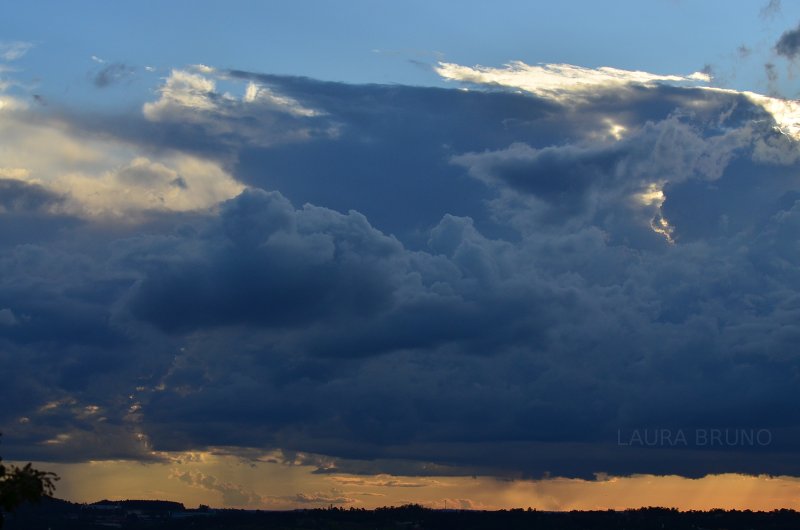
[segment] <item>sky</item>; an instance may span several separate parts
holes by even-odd
[[[433,507],[574,509],[638,507],[800,509],[800,434],[798,353],[800,302],[800,101],[800,5],[784,1],[690,2],[639,2],[298,2],[33,2],[6,4],[0,23],[0,374],[0,456],[59,473],[57,496],[80,502],[124,498],[171,499],[187,504],[270,509],[336,506],[372,507],[413,502]]]

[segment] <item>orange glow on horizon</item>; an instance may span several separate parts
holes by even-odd
[[[93,502],[104,499],[158,499],[178,501],[189,507],[205,504],[213,506],[258,509],[286,509],[336,506],[369,508],[415,503],[434,508],[485,509],[531,508],[550,511],[568,510],[619,509],[659,506],[682,510],[743,509],[768,511],[783,508],[800,510],[800,478],[784,476],[775,477],[732,474],[712,475],[697,479],[674,476],[641,475],[626,477],[600,477],[596,480],[553,478],[537,480],[506,480],[490,477],[435,476],[430,477],[376,475],[314,474],[312,466],[248,460],[209,453],[188,453],[184,456],[174,455],[169,462],[143,464],[131,461],[106,461],[69,464],[37,462],[36,467],[57,472],[63,478],[57,485],[56,496],[74,502]]]

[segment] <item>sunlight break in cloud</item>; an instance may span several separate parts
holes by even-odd
[[[751,92],[743,92],[749,99],[763,108],[773,117],[776,123],[775,129],[783,134],[796,140],[800,140],[800,102],[797,100],[787,100],[766,96]]]
[[[32,186],[51,196],[37,206],[51,214],[69,214],[85,217],[105,216],[135,218],[135,213],[145,211],[187,211],[208,208],[239,193],[245,188],[215,162],[190,154],[171,151],[145,157],[138,146],[106,135],[87,135],[76,130],[65,121],[36,114],[23,100],[3,94],[0,86],[0,177],[11,187]],[[12,46],[6,44],[6,54],[16,58],[27,49],[19,42]],[[193,75],[182,83],[195,87],[195,92],[200,92],[203,87]],[[191,96],[192,91],[182,90],[187,105],[199,100],[199,96]]]
[[[273,111],[283,112],[300,117],[308,117],[320,115],[319,111],[304,107],[294,99],[276,93],[270,89],[249,81],[243,96],[239,99],[227,92],[221,93],[217,91],[216,80],[190,71],[174,69],[159,90],[160,97],[157,101],[146,103],[143,108],[144,116],[151,121],[194,121],[201,122],[209,119],[206,114],[213,113],[219,117],[245,115],[249,112],[258,111],[257,106],[264,106]],[[216,70],[204,65],[199,65],[191,68],[207,76],[215,75]]]
[[[245,103],[256,103],[264,105],[270,108],[288,113],[296,116],[307,117],[317,116],[322,113],[313,109],[306,108],[301,105],[295,100],[291,98],[277,94],[273,91],[266,87],[250,82],[247,87],[243,100]]]
[[[214,81],[203,76],[182,70],[173,70],[163,86],[159,89],[160,99],[155,102],[146,103],[143,108],[144,115],[150,120],[155,121],[169,120],[175,109],[198,111],[210,111],[216,108],[213,96],[216,86]],[[192,115],[185,115],[187,118]]]
[[[236,85],[243,82],[205,65],[196,65],[184,70],[174,69],[157,92],[161,95],[158,100],[144,104],[143,113],[147,121],[198,125],[207,135],[226,138],[223,142],[237,144],[235,137],[248,144],[266,146],[278,143],[306,140],[316,133],[305,123],[291,121],[295,118],[310,120],[326,113],[305,106],[293,98],[278,93],[272,89],[250,80],[243,89],[240,97],[218,88],[217,82]],[[328,136],[336,135],[332,129],[321,133]]]
[[[632,71],[608,67],[594,69],[566,64],[549,64],[529,65],[521,61],[514,61],[501,68],[478,66],[471,67],[441,62],[435,67],[435,71],[445,79],[476,84],[492,84],[518,88],[542,97],[551,98],[562,102],[584,97],[597,89],[620,87],[633,84],[650,85],[661,82],[684,83],[711,82],[710,75],[698,71],[687,76],[654,74],[642,71]]]
[[[136,146],[106,137],[89,137],[76,133],[67,124],[54,120],[33,119],[15,99],[11,104],[0,109],[0,178],[30,186],[37,186],[53,195],[52,199],[42,207],[51,213],[67,213],[84,217],[106,216],[136,218],[130,214],[145,211],[187,211],[208,208],[241,192],[245,187],[235,181],[218,163],[185,153],[165,153],[144,158]]]
[[[502,68],[478,66],[471,67],[442,62],[434,69],[443,79],[479,85],[494,85],[520,89],[540,97],[556,100],[561,103],[582,101],[594,91],[633,85],[651,86],[660,83],[666,83],[712,91],[741,94],[765,110],[775,119],[775,130],[794,139],[800,139],[800,102],[767,96],[749,91],[742,91],[704,86],[698,83],[709,83],[712,79],[707,73],[696,72],[687,76],[654,74],[642,71],[632,71],[608,67],[590,68],[566,64],[552,64],[528,65],[520,61],[512,61]],[[611,122],[608,133],[615,139],[620,139],[625,131]]]

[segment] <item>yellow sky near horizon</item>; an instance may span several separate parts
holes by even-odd
[[[434,508],[492,509],[531,508],[542,510],[626,509],[647,506],[675,507],[681,510],[735,509],[768,510],[784,508],[800,510],[800,478],[783,476],[756,476],[733,474],[711,475],[696,479],[674,476],[639,475],[627,477],[602,477],[595,480],[552,478],[537,480],[505,480],[492,477],[359,475],[314,473],[314,466],[248,460],[234,456],[205,453],[170,454],[168,462],[146,463],[131,461],[101,461],[71,464],[36,462],[38,468],[55,472],[62,478],[57,484],[56,496],[74,502],[92,502],[104,499],[157,499],[178,501],[189,507],[205,504],[210,506],[256,509],[286,509],[336,506],[369,508],[415,503]]]

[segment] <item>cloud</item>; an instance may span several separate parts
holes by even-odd
[[[67,194],[77,203],[80,212],[90,215],[135,216],[137,212],[153,210],[187,211],[204,209],[213,206],[222,198],[233,195],[242,190],[242,186],[234,182],[232,178],[214,163],[179,155],[162,158],[161,162],[152,161],[144,157],[136,157],[126,164],[99,175],[68,174],[58,178],[53,184],[53,188]]]
[[[303,117],[311,117],[320,115],[320,112],[312,109],[305,108],[296,101],[288,97],[279,95],[267,87],[260,86],[250,81],[247,86],[243,101],[247,103],[258,104],[265,108],[286,112],[293,115]]]
[[[19,322],[17,318],[14,314],[12,310],[7,308],[2,308],[4,309],[0,309],[0,325],[7,326],[13,326],[19,324]]]
[[[257,505],[262,503],[262,497],[256,493],[241,486],[217,479],[215,476],[205,474],[201,472],[189,471],[182,471],[176,469],[172,471],[170,478],[174,478],[191,486],[221,493],[223,507],[240,507]]]
[[[594,473],[794,473],[798,437],[794,373],[797,311],[797,110],[790,101],[727,90],[672,85],[664,77],[550,68],[546,75],[581,76],[588,81],[550,81],[548,92],[522,91],[354,85],[196,67],[173,72],[141,115],[94,117],[22,109],[0,113],[2,227],[13,226],[0,236],[0,307],[12,311],[17,324],[2,327],[0,363],[10,368],[0,398],[16,405],[0,411],[5,450],[19,458],[74,460],[97,458],[160,459],[163,452],[219,448],[249,456],[279,450],[287,462],[309,464],[326,477],[373,474],[595,477]],[[618,444],[618,433],[652,429],[768,428],[774,442],[767,446],[705,447],[644,447]],[[236,505],[252,493],[212,477],[183,473],[178,480],[221,493]],[[423,481],[380,477],[354,477],[353,486],[408,487]],[[533,70],[476,71],[520,88]],[[331,491],[279,502],[344,502],[354,494]]]
[[[780,37],[776,43],[774,48],[776,53],[790,60],[794,60],[800,52],[800,25],[797,28],[785,31]]]
[[[719,136],[701,137],[697,131],[677,118],[669,118],[655,125],[648,123],[638,131],[614,143],[591,146],[570,145],[535,149],[523,144],[513,144],[504,150],[457,155],[451,162],[466,168],[472,176],[492,186],[498,186],[534,198],[536,202],[527,204],[525,224],[536,218],[540,222],[563,224],[570,219],[592,220],[603,227],[611,241],[626,239],[629,246],[651,245],[654,232],[671,241],[671,236],[663,230],[651,228],[665,222],[661,209],[665,187],[689,179],[718,180],[736,152],[751,143],[751,130],[727,131]],[[501,208],[507,212],[508,203],[501,203]],[[610,225],[606,219],[614,219]]]
[[[777,16],[781,12],[782,8],[782,4],[781,0],[770,0],[761,10],[759,14],[761,18],[766,19],[771,19]]]
[[[96,88],[104,88],[121,82],[135,74],[135,69],[127,64],[116,62],[118,63],[111,63],[104,66],[96,73],[94,75],[92,81]]]
[[[551,98],[562,102],[586,97],[598,90],[607,90],[635,85],[652,85],[656,83],[687,83],[710,82],[710,78],[706,73],[696,72],[688,76],[672,75],[659,75],[641,71],[631,71],[607,67],[594,69],[565,64],[550,64],[528,65],[520,61],[510,63],[503,68],[496,68],[479,66],[468,67],[450,63],[440,62],[435,70],[443,79],[482,85],[488,84],[515,87],[545,98]]]
[[[301,504],[316,504],[318,505],[333,504],[337,505],[342,504],[348,504],[358,502],[354,498],[333,494],[333,495],[320,492],[316,492],[312,493],[299,493],[292,497],[286,499]]]
[[[611,96],[610,91],[624,89],[631,90],[638,86],[652,87],[656,83],[671,84],[681,87],[692,87],[702,82],[709,83],[711,79],[707,72],[696,72],[688,76],[658,75],[637,71],[630,71],[604,67],[594,69],[562,64],[530,66],[518,61],[501,68],[480,67],[467,67],[443,62],[437,71],[444,79],[461,81],[471,84],[517,88],[543,98],[553,99],[563,104],[586,103],[593,98],[595,106],[600,101]],[[794,131],[797,119],[794,109],[794,102],[778,97],[770,97],[747,91],[742,92],[701,86],[698,90],[737,94],[748,98],[771,113],[782,132]],[[767,64],[765,68],[771,83],[778,79],[773,65]],[[784,36],[791,34],[787,31]]]
[[[0,42],[0,59],[7,61],[14,61],[23,57],[34,45],[34,43],[18,41],[12,42]]]
[[[746,93],[747,97],[765,109],[770,115],[771,119],[775,122],[774,126],[775,130],[795,140],[800,139],[800,105],[797,101],[784,99],[777,97],[771,97],[750,93]],[[776,79],[773,65],[768,64],[764,66],[771,81]]]
[[[7,169],[0,169],[0,176],[8,176],[13,178],[0,178],[0,212],[5,213],[37,212],[48,213],[57,213],[63,204],[64,198],[40,185],[33,183],[27,183],[24,179],[29,175],[28,171],[22,168],[11,168]]]
[[[240,97],[217,90],[217,80],[227,80],[226,75],[204,65],[198,65],[189,70],[173,70],[159,91],[160,96],[157,101],[145,103],[143,110],[144,116],[151,121],[202,126],[207,133],[216,136],[235,136],[249,143],[261,145],[304,140],[319,134],[336,134],[333,130],[318,130],[313,121],[297,123],[289,118],[303,118],[310,120],[325,113],[318,110],[306,107],[290,97],[277,93],[273,89],[250,81]]]
[[[213,100],[215,96],[215,83],[211,80],[200,75],[180,70],[173,70],[160,91],[161,96],[158,102],[145,104],[144,115],[150,119],[156,121],[166,119],[170,116],[186,109],[190,111],[202,111],[213,110],[216,106]],[[188,113],[180,117],[190,118],[192,114]]]
[[[329,479],[342,486],[364,486],[377,487],[400,488],[414,488],[425,487],[431,485],[431,481],[410,480],[384,475],[380,475],[373,477],[361,477],[333,476]]]
[[[267,328],[304,325],[321,316],[344,312],[366,314],[387,305],[392,288],[389,273],[401,247],[397,241],[372,229],[363,217],[353,211],[347,215],[309,206],[297,211],[280,194],[248,189],[236,199],[222,206],[221,225],[210,234],[210,239],[197,241],[199,253],[196,261],[184,261],[178,257],[184,252],[177,247],[174,266],[142,282],[130,302],[133,314],[165,330],[191,329],[251,321]],[[201,289],[193,281],[175,282],[178,277],[208,278],[208,290]],[[253,276],[247,271],[257,271],[259,275]],[[171,301],[181,305],[173,308]],[[228,254],[235,250],[235,257]]]
[[[741,44],[737,49],[737,53],[740,59],[745,59],[749,57],[752,53],[752,49],[744,44]]]
[[[25,109],[0,111],[0,139],[4,140],[0,152],[7,167],[0,169],[0,177],[11,177],[2,181],[3,196],[0,200],[0,209],[30,210],[47,208],[51,213],[71,214],[79,217],[106,216],[135,220],[143,211],[190,211],[211,207],[222,199],[236,195],[244,188],[214,161],[176,152],[155,154],[152,159],[141,155],[140,149],[122,139],[116,139],[100,134],[82,134],[61,121],[44,119]]]
[[[311,493],[301,492],[291,495],[261,495],[252,490],[199,471],[173,469],[169,477],[178,480],[192,487],[219,493],[224,507],[242,507],[267,506],[271,508],[282,508],[309,505],[321,505],[319,506],[350,504],[359,502],[354,498],[347,496],[336,490],[327,493],[323,492],[315,492]]]
[[[0,112],[4,111],[8,111],[23,110],[27,108],[27,105],[19,100],[19,99],[8,96],[0,96]],[[0,90],[4,89],[1,82],[0,84]]]
[[[776,95],[778,92],[778,82],[779,76],[776,67],[773,63],[764,63],[764,69],[767,79],[767,84],[771,95]]]

